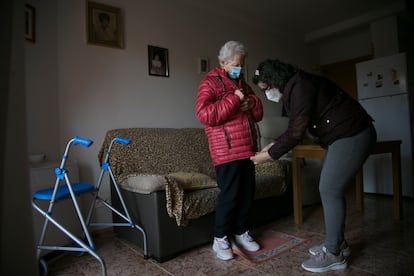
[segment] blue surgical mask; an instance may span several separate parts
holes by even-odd
[[[230,70],[228,73],[228,76],[232,79],[237,79],[239,78],[241,73],[242,67],[232,66],[231,65]]]

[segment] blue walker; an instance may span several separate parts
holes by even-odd
[[[125,226],[137,229],[143,235],[144,247],[144,258],[148,259],[146,233],[142,228],[133,222],[129,214],[117,183],[112,173],[109,162],[110,150],[115,142],[120,144],[127,145],[131,142],[129,139],[118,137],[114,138],[111,142],[104,161],[101,166],[101,170],[97,186],[87,183],[71,183],[65,165],[71,145],[81,145],[88,148],[93,142],[91,140],[79,137],[75,137],[68,142],[59,167],[55,169],[56,181],[53,188],[43,189],[35,192],[32,201],[32,206],[45,218],[40,238],[37,247],[37,257],[39,262],[41,275],[47,275],[48,271],[45,259],[40,257],[41,250],[78,252],[82,253],[87,252],[97,260],[100,264],[103,275],[107,275],[105,262],[95,251],[95,246],[87,226]],[[54,205],[60,201],[69,199],[72,200],[75,211],[82,229],[83,238],[78,238],[63,225],[54,218],[52,213]],[[112,179],[112,183],[122,205],[123,210],[119,211],[106,201],[99,196],[99,192],[102,182],[103,176],[107,171]],[[92,215],[98,201],[125,220],[125,223],[91,223]],[[73,241],[72,245],[65,246],[59,245],[45,245],[45,239],[48,231],[49,221],[53,224]],[[86,221],[81,212],[78,202],[77,197],[87,193],[92,194],[94,198],[91,205]],[[38,204],[38,201],[50,201],[47,210],[42,209]]]

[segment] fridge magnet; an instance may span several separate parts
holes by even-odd
[[[399,82],[397,70],[393,69],[391,69],[391,79],[394,85],[399,85],[400,82]]]
[[[169,77],[168,50],[169,49],[154,46],[148,45],[148,61],[149,75],[167,77]]]
[[[374,72],[370,71],[365,74],[366,78],[365,78],[363,83],[362,84],[363,87],[367,87],[369,86],[369,82],[371,81],[370,79],[372,78],[373,74],[373,73]]]
[[[382,74],[377,74],[377,76],[376,87],[378,88],[382,87],[383,83],[383,78]]]
[[[111,47],[118,48],[124,48],[123,25],[123,20],[122,16],[121,9],[115,7],[102,4],[94,2],[88,1],[87,4],[87,41],[92,44]]]

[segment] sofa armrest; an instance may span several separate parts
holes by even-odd
[[[255,199],[265,198],[272,196],[279,196],[286,192],[288,187],[291,182],[291,162],[286,160],[275,160],[256,165],[256,186]]]
[[[291,173],[291,162],[287,160],[273,160],[271,161],[256,165],[256,175],[259,176],[276,176],[285,177],[289,178]]]

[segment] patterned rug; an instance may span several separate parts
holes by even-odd
[[[276,231],[273,229],[268,229],[254,236],[255,240],[260,244],[261,248],[259,251],[254,252],[250,252],[243,249],[232,243],[233,253],[245,259],[254,264],[259,264],[282,254],[303,243],[307,241],[308,239],[295,236],[281,232]]]

